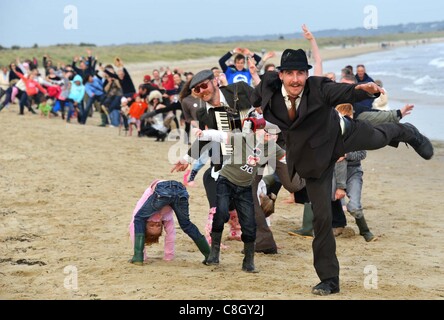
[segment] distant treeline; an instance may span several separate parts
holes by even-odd
[[[53,46],[39,47],[36,43],[33,47],[23,48],[14,46],[7,50],[3,50],[0,56],[0,65],[8,65],[17,58],[23,59],[36,57],[40,62],[44,54],[49,56],[55,64],[64,64],[71,63],[74,56],[83,56],[87,49],[91,49],[94,56],[99,56],[100,62],[107,63],[112,63],[116,57],[120,57],[126,63],[132,63],[162,61],[177,61],[203,58],[208,57],[220,57],[228,51],[236,47],[248,48],[250,51],[259,53],[272,50],[278,52],[290,48],[300,48],[307,50],[311,47],[306,39],[290,39],[286,37],[279,37],[274,40],[248,41],[232,41],[223,43],[215,42],[201,42],[197,39],[187,42],[153,43],[99,46],[90,43],[70,44],[58,44]],[[327,47],[346,47],[368,43],[386,44],[394,41],[421,42],[425,39],[438,38],[444,38],[444,31],[425,33],[399,33],[366,37],[357,36],[351,37],[316,37],[320,49]]]
[[[60,47],[72,47],[76,46],[83,47],[96,47],[96,44],[90,43],[86,43],[82,42],[77,45],[77,44],[70,43],[58,44],[57,44],[53,46]],[[19,50],[23,48],[27,48],[28,47],[23,47],[16,45],[12,45],[10,48],[0,45],[0,50],[9,50],[7,49],[14,50]],[[38,44],[36,43],[30,48],[35,48],[33,49],[39,48]]]

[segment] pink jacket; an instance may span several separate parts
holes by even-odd
[[[165,206],[159,211],[155,213],[148,219],[154,221],[163,221],[164,230],[166,232],[164,244],[164,260],[168,261],[174,259],[174,254],[175,238],[176,234],[174,224],[173,209],[169,206]],[[129,231],[131,240],[134,246],[134,216],[139,210],[150,196],[152,195],[157,183],[164,180],[155,179],[145,191],[141,198],[138,201],[133,211],[132,217],[129,226]],[[146,250],[145,246],[144,253],[144,260],[147,260]]]

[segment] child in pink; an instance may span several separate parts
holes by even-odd
[[[174,223],[173,212],[172,208],[169,206],[164,206],[161,210],[152,215],[148,220],[157,222],[162,221],[163,227],[166,233],[164,243],[164,260],[168,261],[173,260],[174,256],[175,244],[175,239],[176,235]],[[155,179],[145,191],[141,198],[138,201],[133,211],[132,218],[129,227],[129,231],[131,240],[134,246],[134,217],[135,215],[150,196],[152,195],[157,183],[162,180]],[[147,261],[146,246],[143,252],[144,254],[144,261]]]

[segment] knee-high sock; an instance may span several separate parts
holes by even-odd
[[[232,210],[228,213],[230,214],[230,218],[229,222],[230,226],[230,233],[228,237],[229,240],[234,240],[241,241],[241,226],[240,226],[238,217],[237,212],[236,210]]]

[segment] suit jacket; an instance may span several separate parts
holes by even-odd
[[[251,107],[250,97],[254,89],[245,82],[239,82],[220,88],[230,108],[235,110],[238,112],[249,110]],[[214,109],[207,110],[207,108],[203,107],[198,110],[196,114],[199,122],[199,128],[203,131],[206,127],[209,129],[218,129],[216,120],[214,114]],[[188,155],[195,159],[199,158],[199,156],[202,150],[210,141],[203,141],[195,140],[188,152]],[[222,154],[219,149],[220,160],[219,164],[222,164]],[[240,130],[243,128],[235,128]]]
[[[307,79],[303,94],[299,105],[296,118],[293,122],[289,119],[287,109],[281,91],[282,84],[277,72],[268,72],[264,76],[262,81],[255,89],[251,97],[252,106],[262,107],[264,118],[268,121],[277,125],[282,131],[286,144],[288,170],[291,178],[296,172],[303,178],[319,178],[326,169],[341,156],[345,154],[344,145],[341,132],[338,113],[334,110],[335,106],[341,103],[350,103],[371,97],[364,91],[354,89],[355,85],[331,82],[328,78],[311,76]]]

